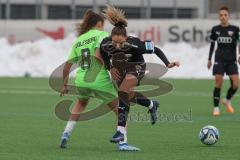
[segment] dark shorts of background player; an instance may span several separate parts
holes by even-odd
[[[237,75],[239,74],[238,70],[238,66],[236,61],[232,61],[234,62],[215,62],[213,68],[213,75],[224,75],[226,73],[228,75],[233,75],[237,74]]]
[[[144,77],[146,69],[146,63],[129,63],[131,64],[127,64],[124,71],[120,71],[120,77],[121,77],[120,81],[117,82],[118,87],[120,86],[126,75],[127,74],[131,74],[135,76],[138,80],[138,84],[136,85],[140,85],[140,82],[143,77]]]

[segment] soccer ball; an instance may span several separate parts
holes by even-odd
[[[218,140],[220,136],[219,133],[218,129],[216,127],[209,125],[204,127],[200,130],[199,137],[200,139],[203,144],[207,145],[211,145],[215,144]]]

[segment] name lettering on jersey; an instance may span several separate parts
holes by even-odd
[[[97,37],[96,39],[96,35],[95,37],[92,37],[88,39],[81,41],[76,44],[76,48],[89,44],[96,41]]]
[[[232,36],[234,32],[232,31],[228,31],[228,35],[231,36]]]
[[[232,43],[232,38],[230,37],[218,37],[217,39],[218,43]]]

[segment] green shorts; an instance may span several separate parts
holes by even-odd
[[[98,90],[90,88],[82,87],[77,87],[78,95],[78,99],[83,100],[89,99],[92,98],[96,98],[100,99],[105,103],[107,104],[111,102],[117,98],[118,96],[116,91],[115,88],[112,87],[108,89],[108,92],[106,89],[102,90]]]
[[[94,70],[91,70],[85,73],[84,71],[79,70],[76,77],[75,82],[76,87],[77,87],[79,98],[80,99],[98,98],[104,101],[104,103],[107,102],[109,103],[110,102],[117,98],[117,89],[112,82],[109,74],[107,70],[103,69],[105,70],[101,70],[98,74],[94,73]]]

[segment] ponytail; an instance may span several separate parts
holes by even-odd
[[[128,24],[126,19],[125,16],[125,12],[123,10],[115,8],[115,7],[108,5],[107,4],[107,8],[103,10],[103,13],[104,17],[115,27],[112,30],[111,34],[112,36],[114,35],[118,35],[127,36],[127,33],[126,28]]]

